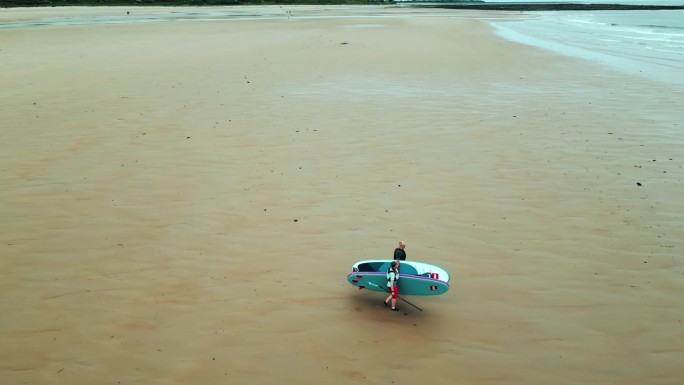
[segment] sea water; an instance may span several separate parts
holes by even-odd
[[[492,22],[500,35],[511,40],[552,50],[564,54],[595,61],[626,73],[635,74],[679,86],[684,86],[684,10],[641,10],[613,11],[603,10],[601,11],[569,11],[525,12],[531,17],[515,21],[498,21]],[[684,0],[674,1],[661,0],[652,2],[646,1],[619,1],[623,4],[641,4],[684,5]],[[611,2],[598,0],[591,3]]]

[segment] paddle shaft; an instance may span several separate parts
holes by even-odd
[[[410,302],[399,296],[398,297],[398,298],[417,309],[422,312],[423,310],[419,307],[415,305]],[[380,286],[370,282],[367,283],[369,284],[376,287],[381,288],[386,292],[390,293],[391,295],[391,291],[386,288]]]

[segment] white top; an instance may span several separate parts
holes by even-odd
[[[387,286],[391,288],[392,287],[394,286],[396,280],[397,281],[399,278],[399,274],[394,272],[395,271],[391,271],[387,273],[388,279]]]

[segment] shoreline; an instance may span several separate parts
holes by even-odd
[[[355,6],[399,7],[456,9],[465,10],[471,9],[482,10],[507,11],[586,11],[609,10],[684,10],[684,5],[650,5],[590,3],[542,2],[527,3],[515,2],[485,2],[441,3],[429,4],[396,2],[392,3],[373,2],[363,3],[315,4],[308,3],[298,4],[274,4],[252,3],[228,4],[216,4],[166,3],[162,2],[144,3],[137,1],[132,1],[131,3],[103,4],[86,5],[81,2],[75,2],[71,4],[67,2],[61,2],[51,5],[40,3],[33,5],[0,5],[0,9],[27,8],[83,7],[105,8],[110,7],[132,7],[132,9],[148,7],[184,7],[205,8],[228,7],[254,7],[258,6],[271,7],[324,6],[336,7]]]

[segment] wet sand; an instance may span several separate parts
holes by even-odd
[[[248,8],[271,16],[231,20],[52,26],[0,29],[0,217],[0,376],[6,384],[554,384],[680,384],[684,350],[683,266],[684,208],[681,88],[621,74],[592,63],[505,41],[487,23],[487,18],[518,17],[510,13],[374,8]],[[403,304],[399,314],[385,310],[382,293],[355,290],[344,280],[355,260],[390,257],[397,240],[406,240],[408,258],[444,266],[452,275],[451,290],[443,296],[406,298],[424,309],[423,313]],[[3,9],[3,21],[35,18],[36,13],[89,14],[125,12],[125,8]],[[165,9],[134,9],[161,15]]]

